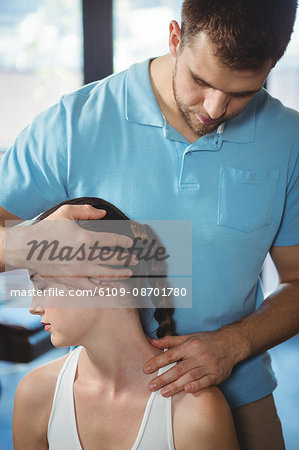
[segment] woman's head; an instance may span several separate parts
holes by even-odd
[[[157,334],[159,338],[170,334],[174,334],[175,328],[173,317],[174,310],[171,306],[171,299],[162,295],[162,289],[168,286],[166,278],[166,265],[164,260],[158,260],[153,256],[157,248],[161,248],[161,244],[157,236],[149,226],[132,221],[125,214],[112,204],[102,199],[93,197],[83,197],[66,201],[57,205],[40,215],[37,219],[37,222],[47,218],[59,208],[64,205],[90,205],[98,209],[105,209],[106,215],[99,221],[88,220],[78,222],[79,226],[92,231],[111,232],[125,235],[129,237],[134,241],[142,242],[142,247],[144,252],[151,256],[145,263],[142,259],[132,270],[133,276],[125,283],[123,279],[121,282],[114,281],[113,286],[124,286],[127,282],[132,290],[133,283],[136,288],[135,292],[140,292],[141,288],[147,286],[153,289],[161,295],[152,295],[151,300],[154,307],[154,316],[158,323]],[[149,310],[145,308],[138,308],[138,298],[134,296],[135,306],[138,310],[140,319],[146,333],[147,323],[149,315]],[[90,287],[94,286],[90,281]],[[39,283],[45,282],[40,280]]]

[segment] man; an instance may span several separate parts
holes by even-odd
[[[193,393],[212,384],[219,384],[232,408],[242,449],[284,449],[280,425],[271,394],[276,385],[266,350],[294,335],[299,328],[299,185],[298,114],[285,108],[262,88],[268,73],[285,51],[292,31],[297,1],[184,0],[182,12],[182,28],[174,21],[170,23],[169,55],[135,65],[122,73],[85,87],[63,98],[60,104],[43,113],[18,138],[15,145],[1,161],[0,176],[6,174],[6,181],[0,187],[1,218],[20,217],[29,218],[67,198],[83,196],[100,196],[116,204],[134,219],[192,220],[193,238],[192,260],[193,266],[192,309],[177,309],[175,315],[179,336],[153,341],[153,345],[170,349],[164,355],[146,363],[144,370],[150,373],[172,361],[180,361],[173,369],[150,383],[151,390],[163,388],[162,395],[172,395],[184,389]],[[281,285],[278,290],[264,301],[258,275],[269,250],[279,273]],[[81,218],[81,211],[63,210],[62,218]]]

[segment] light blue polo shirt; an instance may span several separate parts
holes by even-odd
[[[82,88],[62,98],[59,104],[42,113],[19,135],[14,146],[0,160],[0,204],[10,212],[26,220],[64,200],[84,196],[99,196],[113,203],[134,220],[192,220],[192,281],[193,303],[192,309],[176,309],[175,316],[178,334],[183,334],[215,329],[237,320],[256,309],[263,299],[259,276],[266,255],[272,245],[286,246],[299,244],[299,114],[284,107],[264,90],[255,95],[246,110],[226,123],[223,133],[215,132],[202,137],[191,144],[165,121],[154,96],[150,83],[148,67],[149,60],[132,66],[128,70]],[[241,362],[234,368],[231,377],[221,385],[231,407],[235,407],[254,401],[271,393],[276,385],[268,353]]]

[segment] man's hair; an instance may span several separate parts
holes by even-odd
[[[205,32],[209,38],[215,49],[215,54],[221,63],[229,67],[237,69],[255,69],[262,68],[268,60],[272,60],[274,65],[283,55],[289,42],[292,33],[296,15],[297,0],[184,0],[182,7],[181,42],[180,50],[186,45],[190,45],[194,37],[200,32]]]

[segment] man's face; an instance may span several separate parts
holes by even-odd
[[[236,70],[220,64],[218,59],[213,53],[213,47],[205,33],[200,32],[189,45],[185,45],[177,54],[173,76],[173,92],[178,108],[186,123],[194,133],[200,136],[211,132],[223,122],[241,113],[249,103],[254,94],[261,89],[272,66],[271,61],[259,70]]]

